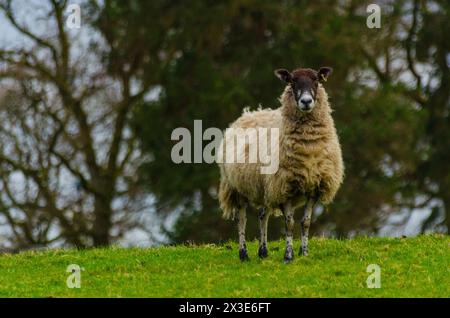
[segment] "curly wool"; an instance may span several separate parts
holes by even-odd
[[[321,203],[325,205],[331,203],[343,181],[344,169],[340,145],[332,117],[327,94],[323,86],[319,85],[317,92],[317,98],[316,105],[310,113],[303,113],[299,110],[295,101],[291,87],[287,86],[280,98],[281,106],[277,109],[262,109],[251,112],[246,110],[230,127],[235,128],[279,128],[279,170],[273,174],[261,174],[261,162],[253,163],[248,163],[248,143],[244,148],[236,151],[245,151],[245,163],[220,163],[221,178],[219,192],[219,199],[224,218],[234,218],[236,212],[249,203],[258,208],[263,207],[268,209],[269,213],[277,214],[282,206],[286,204],[296,207],[304,205],[308,198],[313,196]],[[221,146],[223,151],[224,141],[235,137],[236,130],[227,131]]]

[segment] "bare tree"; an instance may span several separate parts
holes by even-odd
[[[49,0],[45,21],[39,20],[29,27],[12,0],[0,0],[0,12],[24,40],[20,47],[8,48],[0,46],[0,81],[2,89],[0,111],[1,124],[0,135],[0,222],[10,230],[9,239],[18,247],[46,245],[56,241],[80,247],[108,245],[128,230],[142,225],[133,212],[144,208],[136,198],[139,194],[134,185],[138,157],[137,142],[127,125],[130,113],[135,105],[141,101],[154,84],[150,79],[139,80],[137,76],[139,62],[118,64],[113,75],[108,72],[107,62],[103,61],[106,52],[113,50],[112,43],[97,33],[89,31],[98,45],[92,46],[81,31],[70,30],[66,25],[67,1]],[[34,25],[45,23],[45,33]],[[90,26],[83,25],[85,31]]]

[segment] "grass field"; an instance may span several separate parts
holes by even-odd
[[[282,262],[284,241],[269,242],[269,258],[261,261],[257,256],[257,242],[248,243],[250,262],[240,263],[236,243],[221,245],[163,247],[143,249],[110,248],[85,250],[54,250],[0,255],[0,297],[450,297],[450,236],[431,235],[412,238],[357,238],[349,240],[314,238],[310,241],[310,255],[306,257],[296,257],[293,263],[287,265]],[[381,269],[381,289],[367,289],[366,280],[370,274],[366,271],[368,264],[378,264]],[[65,271],[70,263],[81,266],[81,289],[69,289],[66,285],[67,278],[70,274]],[[297,240],[294,246],[300,246]]]

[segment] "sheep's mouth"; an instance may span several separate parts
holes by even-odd
[[[314,108],[314,105],[306,106],[301,103],[298,103],[298,107],[301,112],[308,113],[312,112]]]

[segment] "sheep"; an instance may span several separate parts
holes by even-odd
[[[330,67],[322,67],[318,70],[299,68],[291,72],[284,69],[275,70],[275,75],[287,84],[279,100],[282,105],[276,109],[259,109],[255,111],[244,110],[242,116],[229,126],[219,147],[219,153],[223,155],[229,142],[244,129],[253,128],[274,128],[279,130],[278,143],[279,169],[273,174],[261,174],[261,161],[250,163],[219,162],[220,174],[220,182],[218,198],[225,219],[235,218],[238,213],[239,255],[242,262],[249,259],[245,242],[246,216],[246,207],[250,204],[259,210],[259,219],[260,235],[258,255],[261,259],[267,257],[267,231],[269,215],[284,215],[286,232],[286,247],[284,257],[285,264],[291,262],[294,256],[293,248],[294,211],[304,206],[304,214],[301,224],[301,240],[300,255],[308,256],[308,239],[312,213],[317,203],[325,205],[331,203],[343,181],[344,167],[340,145],[332,116],[327,94],[323,86],[332,71]],[[248,159],[250,146],[256,139],[245,139],[244,148],[235,151],[244,151],[245,159]]]

